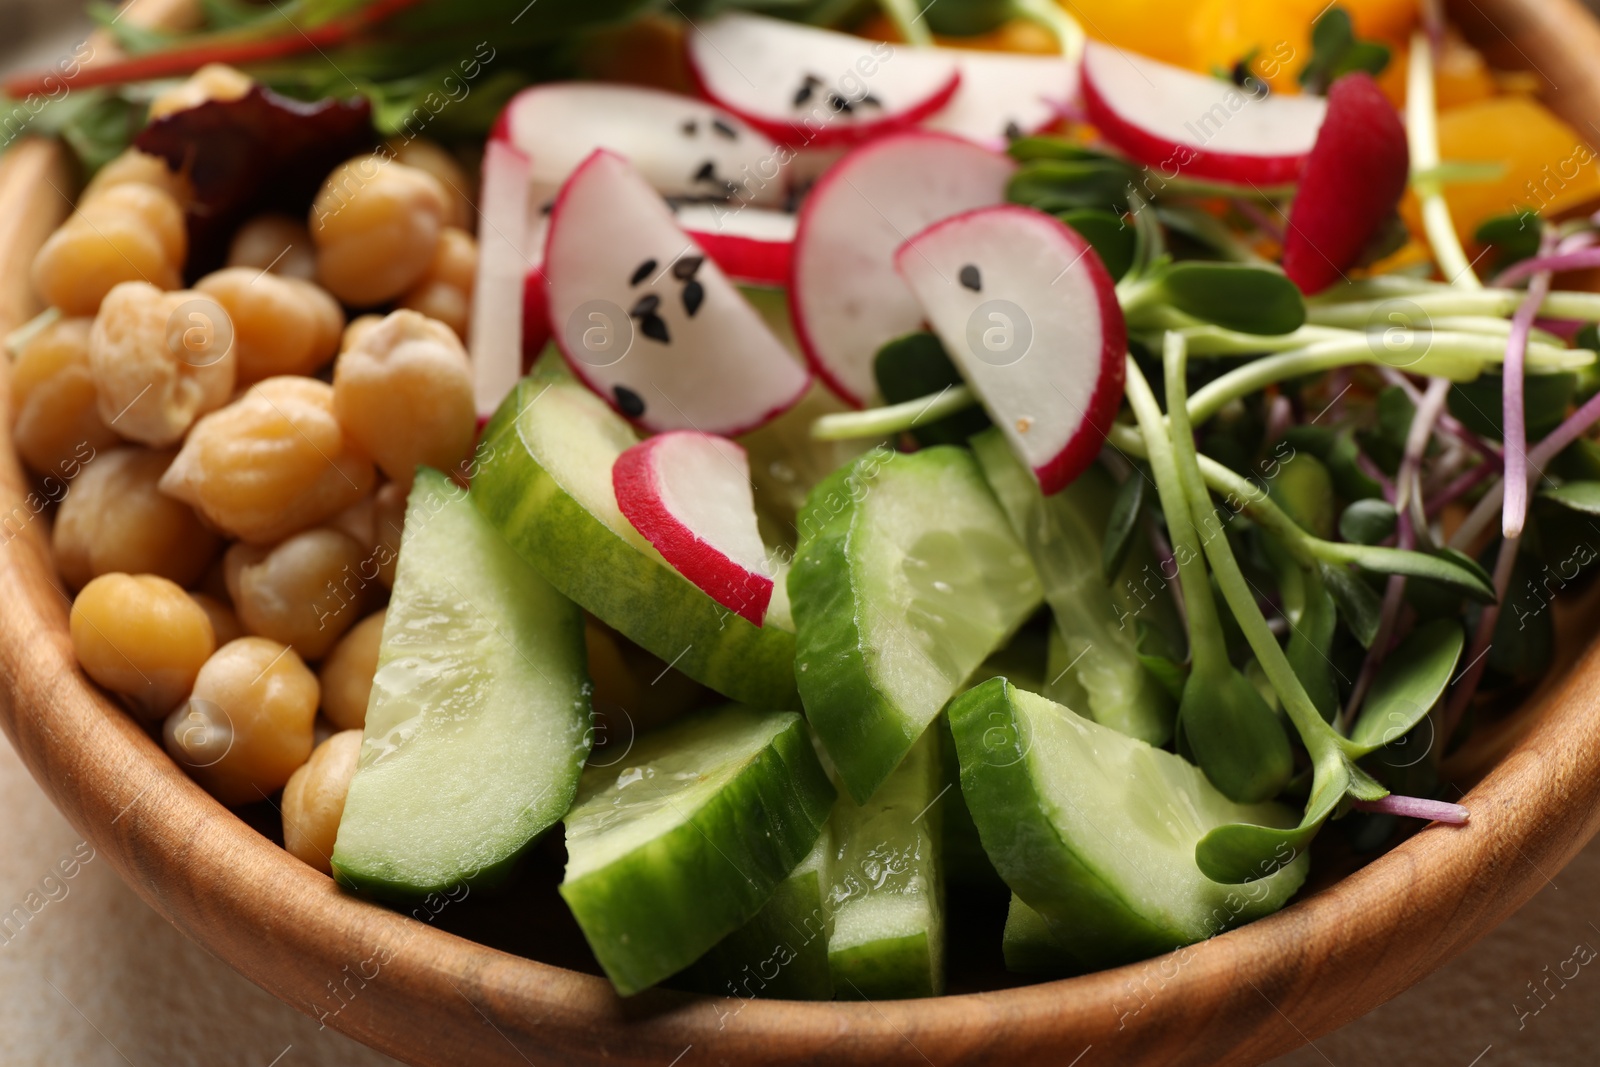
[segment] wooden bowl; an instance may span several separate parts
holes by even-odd
[[[1487,774],[1466,797],[1470,826],[1425,829],[1375,861],[1268,919],[1148,962],[1063,981],[921,1001],[815,1003],[707,998],[658,989],[621,1002],[603,979],[489,948],[344,894],[197,788],[150,737],[86,680],[74,663],[66,626],[69,602],[51,567],[41,493],[26,480],[8,441],[0,444],[0,721],[32,773],[71,822],[150,905],[199,943],[274,995],[369,1045],[414,1064],[794,1064],[1158,1063],[1169,1064],[1258,1063],[1345,1023],[1405,989],[1485,934],[1542,887],[1600,827],[1600,649],[1572,658],[1509,722],[1483,734],[1477,751],[1493,755]],[[1500,60],[1537,69],[1550,83],[1547,98],[1580,130],[1600,115],[1600,31],[1571,0],[1466,0],[1463,25]],[[67,210],[68,179],[54,146],[36,142],[17,147],[0,167],[0,326],[9,330],[31,313],[26,269],[34,251]],[[570,938],[570,919],[549,905],[524,917],[535,943]],[[1591,628],[1568,611],[1564,630],[1585,644]],[[0,371],[0,410],[8,409],[9,375]]]

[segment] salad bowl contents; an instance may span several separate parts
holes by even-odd
[[[1431,3],[1338,4],[1216,59],[1054,0],[766,14],[554,3],[518,12],[391,0],[280,28],[237,13],[185,33],[121,35],[127,56],[64,75],[79,103],[40,111],[89,180],[59,228],[12,238],[42,312],[9,325],[10,446],[34,480],[0,563],[17,615],[5,633],[5,721],[39,775],[157,906],[276,993],[414,1062],[521,1057],[540,1040],[566,1060],[911,1060],[926,1040],[955,1060],[1059,1058],[1087,1045],[1120,1062],[1259,1060],[1394,995],[1533,891],[1502,859],[1564,860],[1600,820],[1600,720],[1574,700],[1600,479],[1600,295],[1585,286],[1600,257],[1600,176],[1574,178],[1559,204],[1521,187],[1523,144],[1470,143],[1451,118],[1467,108],[1515,107],[1578,140],[1507,72],[1461,81],[1470,50]],[[331,1010],[316,1007],[321,969],[350,954],[379,968]],[[261,939],[269,883],[298,922],[286,964]],[[229,882],[230,939],[204,889],[157,884],[162,865]],[[86,779],[111,766],[148,768],[152,812],[117,826],[145,793]],[[14,148],[0,176],[57,166],[62,148],[40,140]],[[1268,983],[1283,1033],[1227,976]],[[357,96],[324,76],[335,60],[372,72]],[[608,54],[652,57],[622,80],[601,78]],[[1442,943],[1427,919],[1471,919]],[[53,738],[83,737],[76,771]]]

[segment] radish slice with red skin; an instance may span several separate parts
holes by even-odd
[[[717,602],[757,626],[762,625],[774,591],[774,580],[768,573],[768,554],[759,534],[745,449],[724,437],[692,431],[674,431],[654,436],[624,451],[613,464],[613,486],[619,508],[632,525],[681,574]]]
[[[945,50],[911,48],[767,17],[734,12],[692,25],[684,42],[690,74],[706,97],[781,143],[814,147],[858,143],[918,123],[943,108],[954,96],[962,79],[958,65]]]
[[[809,387],[809,376],[716,264],[678,224],[670,207],[620,155],[598,149],[569,177],[552,209],[544,260],[551,332],[575,374],[623,415],[651,431],[690,429],[732,435],[756,428],[796,403]]]
[[[479,257],[470,320],[469,335],[475,402],[480,421],[491,415],[521,376],[528,346],[539,341],[542,325],[537,332],[524,328],[524,315],[515,312],[525,306],[529,274],[539,259],[528,244],[534,234],[530,219],[528,158],[509,144],[490,141],[485,150],[480,201]]]
[[[952,49],[948,51],[961,70],[961,86],[949,103],[922,123],[923,128],[961,136],[1001,151],[1011,138],[1036,134],[1059,122],[1067,105],[1079,95],[1079,65],[1064,56],[1011,54]]]
[[[1326,111],[1326,101],[1312,95],[1257,95],[1228,81],[1181,69],[1152,59],[1091,41],[1086,46],[1082,71],[1083,97],[1087,118],[1110,144],[1167,180],[1177,176],[1246,188],[1280,187],[1295,182],[1313,146]]]
[[[812,368],[837,395],[856,406],[866,406],[878,395],[872,363],[882,343],[920,328],[926,316],[894,265],[894,254],[909,236],[942,219],[975,208],[1002,203],[1015,164],[1008,157],[958,137],[930,131],[908,131],[857,148],[822,176],[800,209],[790,281],[791,313],[798,339]]]
[[[939,222],[907,241],[894,259],[950,356],[1019,457],[1032,469],[1044,493],[1051,494],[1070,484],[1097,457],[1122,401],[1127,332],[1113,282],[1094,250],[1075,231],[1052,216],[1015,204],[976,210]]]
[[[783,170],[789,153],[729,112],[694,97],[649,88],[603,83],[572,82],[543,84],[522,90],[505,105],[490,138],[510,142],[530,159],[530,180],[547,191],[540,203],[552,201],[561,184],[595,149],[606,148],[623,156],[663,195],[674,197],[731,197],[736,203],[780,206],[788,195]]]
[[[1285,274],[1307,295],[1319,292],[1342,278],[1345,270],[1353,266],[1396,209],[1408,183],[1410,162],[1406,132],[1402,119],[1369,74],[1355,71],[1336,80],[1327,94],[1327,115],[1308,159],[1289,213],[1282,263]]]
[[[676,210],[679,223],[731,279],[741,284],[782,287],[788,281],[797,217],[790,213],[747,206],[707,203],[683,205]]]

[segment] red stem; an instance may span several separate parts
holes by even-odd
[[[280,59],[339,45],[388,18],[422,2],[418,0],[374,0],[368,6],[315,28],[303,29],[290,23],[285,34],[264,38],[242,38],[220,35],[161,51],[104,64],[85,66],[70,75],[53,70],[14,76],[0,86],[12,99],[22,99],[30,95],[59,93],[60,87],[81,88],[187,75],[211,62],[238,66]]]

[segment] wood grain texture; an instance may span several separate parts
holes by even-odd
[[[601,979],[489,949],[342,894],[329,881],[291,858],[189,782],[149,736],[84,679],[73,662],[66,626],[68,602],[51,570],[44,518],[6,522],[0,541],[0,724],[52,800],[149,904],[203,946],[285,1001],[373,1046],[414,1064],[841,1064],[1067,1064],[1173,1064],[1258,1063],[1341,1025],[1406,988],[1472,943],[1532,895],[1600,828],[1600,647],[1530,698],[1502,758],[1464,800],[1473,817],[1467,828],[1428,828],[1358,872],[1266,920],[1146,963],[1061,982],[923,1001],[823,1004],[707,998],[656,990],[622,1003]],[[1550,76],[1569,122],[1600,115],[1600,74],[1586,66],[1600,53],[1600,34],[1569,0],[1467,0]],[[0,327],[10,328],[28,313],[26,263],[64,206],[47,179],[65,181],[59,156],[51,145],[30,143],[0,163]],[[0,515],[29,516],[28,485],[8,441],[0,441]],[[9,372],[0,372],[0,411],[9,426]]]

